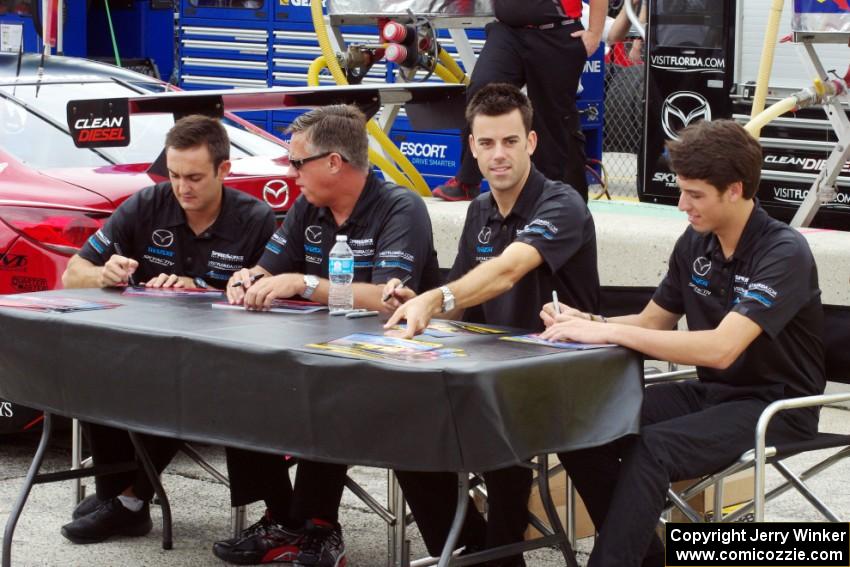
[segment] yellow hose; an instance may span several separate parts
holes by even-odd
[[[308,85],[313,86],[318,86],[320,83],[320,73],[322,69],[327,68],[326,58],[324,56],[320,56],[315,59],[311,63],[308,69]]]
[[[408,187],[410,186],[410,180],[405,176],[385,157],[370,147],[368,151],[369,160],[386,174],[396,184]],[[431,194],[429,189],[427,197]]]
[[[451,71],[441,64],[437,64],[434,73],[439,77],[446,83],[455,84],[459,82],[458,78],[454,75]]]
[[[759,71],[751,112],[751,120],[749,124],[753,124],[755,118],[764,111],[770,76],[772,68],[780,21],[784,0],[773,0],[770,10],[765,34]],[[749,131],[757,140],[760,135],[761,126],[753,126],[754,129]]]
[[[744,127],[754,138],[758,140],[761,129],[768,123],[774,119],[794,109],[798,104],[798,96],[790,96],[774,104],[751,119]]]
[[[367,131],[400,167],[408,182],[399,184],[407,186],[422,196],[431,196],[430,189],[418,171],[409,160],[388,137],[374,119],[367,121]],[[330,42],[324,22],[321,0],[311,0],[311,13],[314,27],[326,65],[338,85],[347,85],[348,81],[338,62]],[[370,160],[372,155],[379,155],[375,152],[370,152]],[[380,166],[388,175],[390,175],[389,171]],[[391,177],[395,180],[396,176],[392,173]]]
[[[456,82],[463,84],[468,84],[469,80],[464,71],[450,55],[441,47],[438,54],[439,60],[456,78]]]
[[[370,162],[382,169],[395,183],[406,186],[410,183],[408,179],[388,160],[382,155],[369,147],[368,152]],[[308,69],[308,84],[311,86],[319,86],[320,74],[321,70],[327,67],[325,56],[318,56],[311,64]]]

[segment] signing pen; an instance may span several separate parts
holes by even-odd
[[[405,286],[409,282],[412,277],[412,274],[408,274],[397,284],[395,285],[390,293],[386,294],[382,297],[382,301],[384,302],[388,301],[393,294],[395,290]]]
[[[345,314],[345,318],[348,319],[364,318],[367,317],[378,316],[378,311],[362,310],[355,310]]]
[[[556,315],[562,314],[561,313],[561,308],[558,299],[557,291],[553,289],[552,294],[552,296],[553,308]]]
[[[125,256],[120,246],[116,240],[113,244],[116,253],[121,256],[127,258],[129,257]],[[134,279],[132,273],[128,272],[128,282],[130,286],[134,287],[138,287]]]
[[[265,275],[264,273],[260,273],[258,274],[253,274],[249,279],[250,283],[253,283],[260,279],[264,277]],[[244,282],[241,280],[236,282],[231,285],[232,288],[241,287],[244,285]]]

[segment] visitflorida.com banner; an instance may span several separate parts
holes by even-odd
[[[715,566],[738,567],[850,567],[850,523],[777,523],[692,524],[688,523],[667,523],[666,528],[666,566],[671,567],[706,567]]]

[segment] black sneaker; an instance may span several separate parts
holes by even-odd
[[[213,552],[216,557],[233,564],[248,565],[282,562],[292,562],[297,556],[304,537],[302,533],[290,530],[273,521],[268,512],[257,522],[243,531],[239,536],[225,540],[215,542],[213,546]]]
[[[136,537],[148,534],[153,528],[147,501],[138,512],[134,512],[124,507],[117,497],[107,501],[92,512],[62,527],[61,532],[63,536],[74,543],[82,544],[97,543],[105,540],[114,535],[119,535]]]
[[[347,560],[340,527],[321,520],[315,519],[308,522],[304,532],[305,537],[293,566],[298,567],[345,567]]]
[[[96,494],[91,494],[78,503],[72,513],[72,519],[76,520],[93,512],[108,501],[99,499]]]
[[[466,201],[471,200],[480,194],[481,187],[480,184],[470,184],[462,183],[454,177],[442,184],[436,187],[432,192],[433,196],[448,201]]]

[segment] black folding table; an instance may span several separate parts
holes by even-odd
[[[119,427],[135,432],[292,455],[312,460],[406,470],[459,472],[459,490],[464,490],[469,472],[487,471],[526,462],[534,456],[598,445],[637,431],[643,392],[641,358],[623,348],[573,351],[503,341],[491,335],[467,335],[429,340],[465,350],[467,356],[436,361],[399,363],[346,358],[308,351],[304,346],[358,332],[382,334],[381,320],[331,317],[325,312],[302,315],[245,312],[212,308],[209,297],[137,297],[121,295],[117,290],[59,290],[38,295],[104,300],[122,304],[115,309],[61,313],[0,309],[0,397],[53,414]],[[7,523],[2,561],[8,565],[14,527],[39,467],[49,432],[43,437],[17,505]],[[544,544],[561,546],[570,564],[575,559],[562,530]],[[466,497],[458,499],[457,528],[465,512]],[[466,557],[453,559],[451,565],[471,564]],[[440,564],[449,565],[448,552]]]

